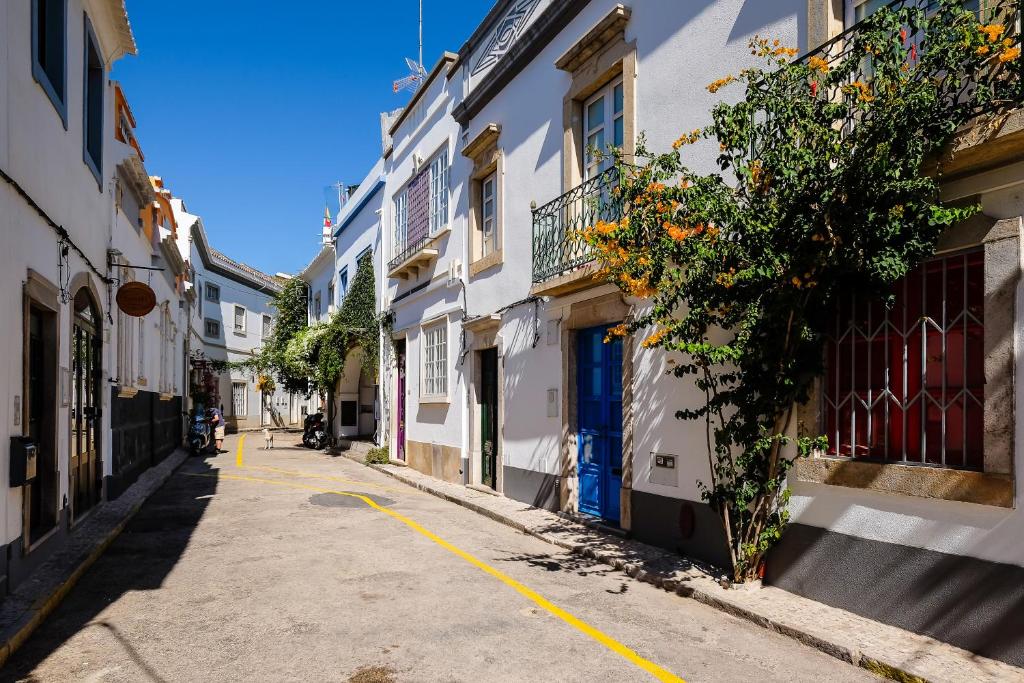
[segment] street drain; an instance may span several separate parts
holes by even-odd
[[[366,503],[360,499],[355,497],[326,493],[312,495],[309,499],[309,502],[315,505],[327,507],[356,508],[367,508]],[[375,496],[368,496],[378,504],[385,507],[393,505],[394,501],[390,499],[374,495]]]
[[[394,676],[395,670],[387,666],[360,667],[349,679],[349,683],[392,683],[396,680]]]

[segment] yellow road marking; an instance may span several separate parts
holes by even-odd
[[[376,488],[384,491],[400,493],[410,493],[416,495],[424,495],[411,487],[403,488],[396,488],[374,483],[343,478],[330,475],[310,474],[297,471],[265,466],[244,465],[244,454],[243,450],[245,434],[241,434],[236,453],[236,465],[237,469],[256,470],[285,474],[303,478],[320,479]]]
[[[268,484],[332,494],[359,499],[372,508],[396,519],[458,557],[497,579],[563,621],[650,674],[659,681],[685,683],[683,679],[637,654],[636,652],[554,604],[536,592],[467,552],[446,541],[406,516],[380,505],[365,495],[323,488],[304,484],[237,475],[182,472],[189,476],[211,477]],[[241,443],[238,454],[238,462],[241,462]]]

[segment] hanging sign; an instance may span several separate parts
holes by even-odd
[[[135,281],[123,284],[118,290],[116,300],[118,307],[126,314],[133,317],[144,317],[156,307],[156,297],[154,291],[144,283]]]

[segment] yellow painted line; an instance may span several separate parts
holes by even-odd
[[[242,433],[239,438],[236,454],[236,466],[239,468],[243,468],[243,448],[246,434]]]
[[[332,494],[359,499],[372,508],[397,520],[426,537],[446,550],[502,582],[561,620],[650,674],[659,681],[685,683],[683,679],[639,655],[631,649],[554,604],[528,587],[436,535],[408,517],[380,505],[367,496],[359,494],[322,488],[299,483],[278,481],[247,476],[182,472],[190,476],[216,477],[227,479],[262,483]],[[239,448],[239,462],[242,456]]]
[[[285,474],[303,478],[319,479],[370,487],[377,488],[383,491],[420,495],[425,495],[411,487],[401,488],[389,487],[379,484],[328,475],[312,474],[272,467],[248,465],[244,464],[244,441],[246,434],[241,434],[236,452],[236,465],[237,469],[256,470]]]

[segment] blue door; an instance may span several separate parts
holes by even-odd
[[[620,520],[620,492],[622,480],[622,339],[617,337],[609,343],[603,343],[609,326],[581,330],[578,334],[577,372],[578,376],[578,454],[579,508],[581,512],[600,517],[613,523]]]

